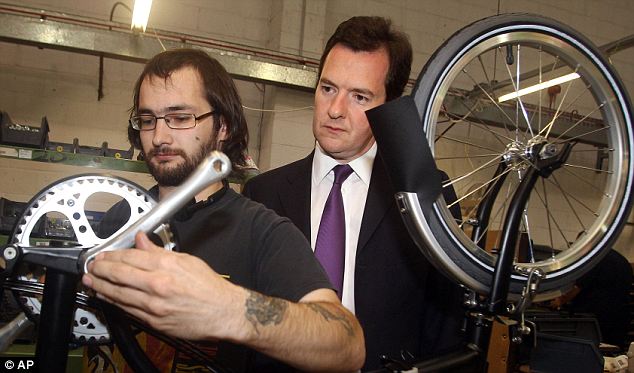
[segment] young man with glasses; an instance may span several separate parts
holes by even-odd
[[[258,355],[254,351],[283,362],[295,369],[349,371],[359,369],[364,359],[363,335],[356,318],[342,306],[301,232],[289,221],[232,191],[225,183],[219,182],[208,187],[170,221],[180,252],[169,252],[155,245],[143,233],[136,236],[136,250],[111,251],[99,256],[90,266],[83,283],[114,304],[158,330],[171,336],[206,342],[206,350],[213,351],[214,358],[230,371],[282,371],[288,367]],[[145,160],[158,185],[152,189],[161,200],[176,189],[210,151],[217,149],[226,153],[237,171],[245,164],[244,156],[247,143],[247,128],[240,100],[232,80],[221,65],[202,51],[190,50],[175,50],[161,53],[148,62],[135,87],[133,112],[128,129],[129,141],[145,155]],[[168,370],[171,363],[179,369],[195,363],[182,356],[176,356],[160,370]]]

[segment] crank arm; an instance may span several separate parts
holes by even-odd
[[[124,231],[107,241],[81,253],[78,262],[78,271],[88,273],[88,264],[101,252],[126,249],[134,246],[134,240],[137,232],[153,232],[159,225],[165,221],[181,208],[198,193],[208,186],[227,177],[231,170],[231,162],[226,155],[215,150],[207,156],[185,182],[166,198],[159,202],[154,208]]]
[[[69,273],[78,274],[77,265],[77,261],[82,251],[89,249],[81,246],[71,247],[42,247],[22,246],[18,244],[12,244],[4,247],[2,253],[4,259],[6,264],[5,269],[5,274],[9,274],[13,272],[16,263],[21,262],[35,264]]]

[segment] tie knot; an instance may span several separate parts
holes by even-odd
[[[338,165],[333,168],[335,178],[333,183],[336,184],[342,184],[350,175],[353,171],[353,169],[347,164],[341,164],[343,165]]]

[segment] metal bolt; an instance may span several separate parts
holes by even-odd
[[[75,203],[74,200],[70,199],[68,201],[67,199],[67,204],[69,207],[73,207]]]
[[[17,252],[15,248],[11,247],[6,247],[3,254],[5,260],[10,260],[14,259],[17,255]]]
[[[522,325],[518,327],[518,331],[523,335],[527,335],[531,333],[531,328],[525,325]]]
[[[474,308],[478,306],[478,304],[476,300],[474,299],[468,299],[464,301],[464,306],[468,308]]]
[[[540,152],[540,156],[542,159],[546,159],[554,156],[557,152],[557,146],[554,144],[545,144],[547,145],[543,146]]]

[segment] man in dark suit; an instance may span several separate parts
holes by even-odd
[[[367,357],[364,370],[379,369],[381,355],[400,360],[428,357],[453,348],[461,343],[462,293],[456,285],[450,283],[427,262],[410,237],[398,212],[386,170],[377,148],[364,111],[401,96],[409,77],[412,59],[412,48],[406,35],[393,29],[390,21],[380,17],[353,17],[340,25],[327,43],[320,63],[318,84],[316,88],[313,132],[317,141],[315,150],[306,158],[255,177],[245,185],[244,194],[291,219],[310,240],[314,250],[318,246],[320,225],[335,179],[333,168],[339,165],[350,165],[352,172],[340,185],[345,215],[345,260],[341,287],[330,277],[345,306],[355,313],[365,332]]]

